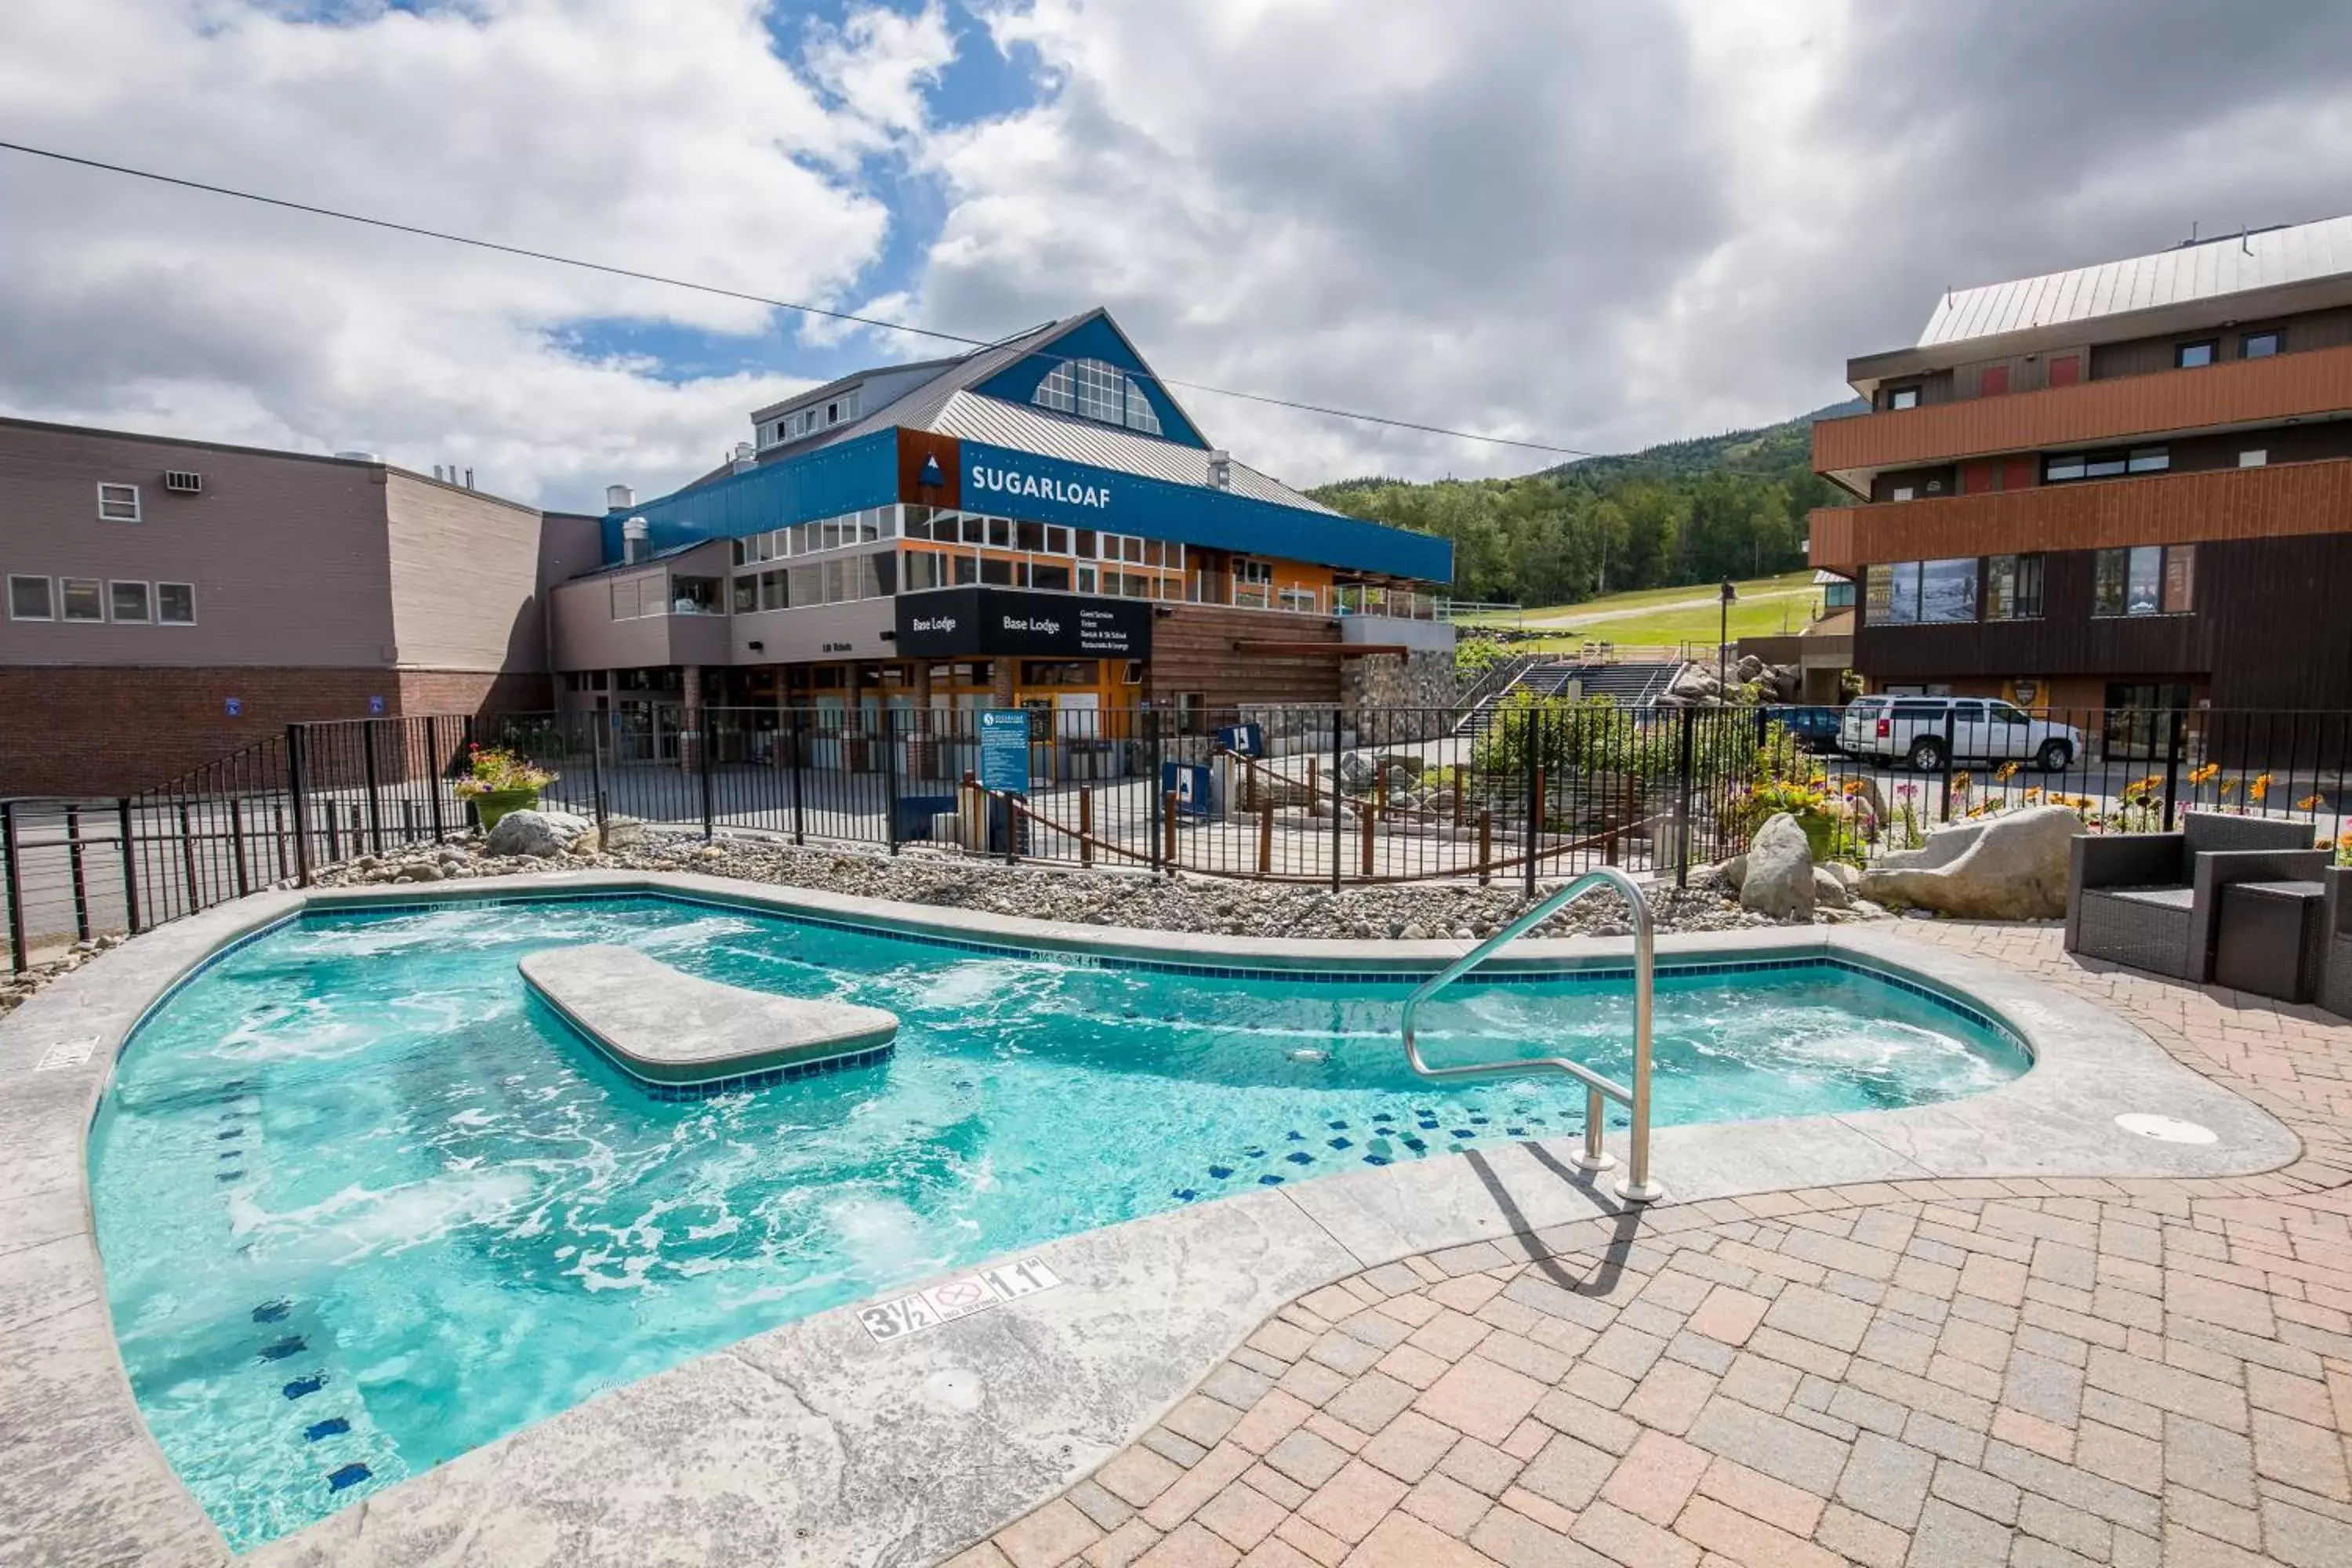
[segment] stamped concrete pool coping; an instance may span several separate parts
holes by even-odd
[[[926,1563],[952,1553],[1061,1491],[1132,1440],[1284,1302],[1370,1265],[1616,1213],[1615,1201],[1571,1165],[1564,1139],[1423,1160],[1266,1188],[1064,1238],[1032,1250],[1067,1283],[910,1339],[877,1345],[850,1306],[783,1326],[604,1394],[407,1480],[238,1560],[255,1563]],[[302,912],[573,894],[662,893],[976,944],[1225,970],[1433,971],[1468,943],[1242,939],[1027,921],[679,874],[554,872],[466,884],[266,893],[154,931],[60,979],[0,1024],[0,1500],[10,1562],[225,1563],[232,1555],[145,1431],[114,1345],[89,1204],[86,1138],[116,1057],[142,1017],[215,952]],[[2089,1003],[1979,960],[1902,941],[1900,925],[1871,924],[1662,937],[1662,964],[1828,955],[1968,997],[2011,1027],[2035,1057],[2032,1072],[1972,1099],[1899,1110],[1658,1130],[1653,1166],[1675,1203],[1843,1184],[1979,1176],[2215,1177],[2270,1171],[2297,1157],[2298,1140],[2263,1110],[2177,1063],[2136,1026]],[[1619,942],[1581,937],[1523,942],[1497,969],[1622,968]],[[2210,1144],[2151,1142],[2114,1124],[2126,1112],[2157,1113],[2211,1129]]]

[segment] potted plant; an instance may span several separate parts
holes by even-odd
[[[468,746],[467,774],[455,784],[456,795],[474,802],[481,826],[487,833],[503,817],[517,810],[536,808],[543,788],[560,776],[504,747]]]

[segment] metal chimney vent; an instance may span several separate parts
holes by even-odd
[[[1207,483],[1210,488],[1224,490],[1232,489],[1231,453],[1221,449],[1213,449],[1208,455]]]
[[[634,489],[627,484],[613,484],[608,486],[605,493],[608,510],[625,510],[634,505]]]
[[[643,516],[632,516],[621,524],[625,563],[633,563],[642,561],[647,553],[649,524]]]

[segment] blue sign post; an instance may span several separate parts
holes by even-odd
[[[984,790],[1025,795],[1030,787],[1030,716],[1026,710],[987,710],[980,711],[980,781]]]

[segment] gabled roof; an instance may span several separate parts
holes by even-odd
[[[1078,330],[1100,320],[1125,344],[1129,340],[1100,307],[1079,316],[1057,321],[946,363],[948,368],[854,421],[761,452],[761,463],[785,459],[895,426],[1003,446],[1129,474],[1192,485],[1207,484],[1209,449],[983,394],[974,390]],[[1328,515],[1341,515],[1263,472],[1234,461],[1231,466],[1232,490],[1250,498]]]
[[[2031,278],[1952,291],[1940,302],[1917,342],[1921,348],[2082,321],[2352,274],[2352,216],[2224,236],[2141,256]]]

